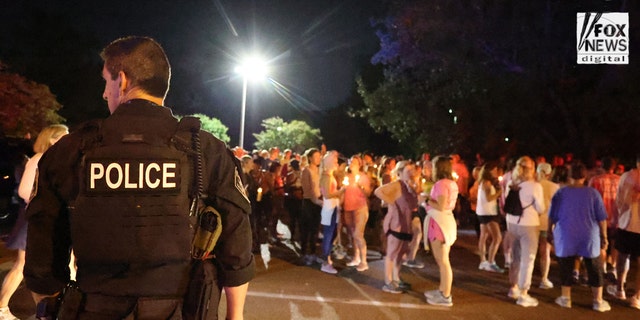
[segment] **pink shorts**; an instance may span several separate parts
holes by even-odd
[[[428,238],[430,241],[434,241],[438,240],[442,242],[445,242],[444,235],[441,229],[435,220],[436,219],[430,218],[428,228]]]

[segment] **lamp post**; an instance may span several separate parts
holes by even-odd
[[[241,109],[241,121],[239,141],[239,147],[244,149],[244,133],[245,121],[248,80],[257,80],[262,78],[267,74],[266,65],[261,58],[253,57],[244,60],[242,64],[236,67],[235,71],[242,76],[243,80],[242,100]]]
[[[246,106],[247,84],[247,77],[243,75],[243,87],[242,94],[241,115],[241,124],[240,129],[239,144],[240,148],[244,150],[244,134],[245,120]]]

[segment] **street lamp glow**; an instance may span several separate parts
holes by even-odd
[[[268,71],[267,66],[265,61],[258,57],[251,57],[244,60],[241,65],[239,65],[235,68],[235,72],[250,80],[259,80],[265,77]]]
[[[268,70],[265,61],[257,57],[251,57],[244,60],[243,63],[235,68],[235,72],[241,75],[243,79],[242,104],[241,107],[241,122],[239,142],[239,147],[244,149],[244,132],[245,120],[246,106],[247,84],[248,80],[258,80],[264,78],[266,75]]]

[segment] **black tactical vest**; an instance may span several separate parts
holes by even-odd
[[[169,292],[157,292],[158,280],[162,281],[159,270],[168,265],[189,265],[193,229],[189,215],[190,199],[189,194],[193,181],[192,160],[188,157],[189,147],[178,141],[190,143],[190,132],[174,119],[158,118],[113,119],[109,117],[99,124],[96,134],[85,136],[84,141],[78,195],[71,208],[70,215],[72,242],[79,266],[78,278],[82,286],[82,269],[95,273],[103,267],[106,279],[105,292],[117,287],[121,294],[173,294]],[[199,121],[195,130],[199,130]]]

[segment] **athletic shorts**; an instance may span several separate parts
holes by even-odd
[[[500,217],[497,215],[486,216],[484,215],[477,215],[478,220],[480,224],[487,224],[491,222],[501,223],[500,222]]]
[[[618,229],[617,236],[615,244],[615,248],[621,253],[626,254],[630,254],[633,256],[640,256],[640,234],[638,233],[630,232],[622,229]]]
[[[442,242],[444,243],[445,241],[443,232],[438,224],[435,220],[436,219],[431,219],[429,220],[428,231],[428,239],[432,242],[437,240]]]

